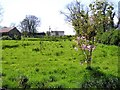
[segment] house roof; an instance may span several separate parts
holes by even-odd
[[[11,31],[14,27],[4,27],[0,29],[0,33],[3,33]]]

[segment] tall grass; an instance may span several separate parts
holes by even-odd
[[[84,59],[84,57],[81,51],[75,51],[73,47],[73,42],[68,40],[62,41],[34,41],[24,41],[26,40],[17,41],[11,40],[13,41],[5,40],[4,40],[2,44],[2,71],[1,75],[3,82],[3,88],[84,88],[86,84],[85,82],[97,77],[97,73],[95,77],[93,73],[92,75],[91,72],[96,72],[94,71],[90,71],[86,70],[86,64],[80,65],[80,61]],[[92,67],[101,72],[100,75],[103,73],[103,77],[111,75],[115,77],[118,77],[118,50],[117,52],[118,47],[116,46],[109,46],[101,44],[98,44],[97,49],[93,52],[93,56]]]

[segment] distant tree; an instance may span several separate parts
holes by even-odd
[[[28,36],[33,35],[34,37],[34,33],[38,32],[37,31],[37,27],[41,26],[40,25],[40,19],[37,17],[33,15],[26,15],[25,20],[24,18],[22,22],[20,22],[20,27],[22,32],[25,33],[27,34],[25,35],[30,35]]]

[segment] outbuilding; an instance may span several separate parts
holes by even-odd
[[[4,27],[0,29],[0,36],[8,36],[12,38],[13,39],[14,39],[16,38],[21,39],[21,34],[19,30],[15,27]]]

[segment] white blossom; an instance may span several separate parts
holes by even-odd
[[[78,51],[78,48],[76,47],[73,48],[77,51]]]

